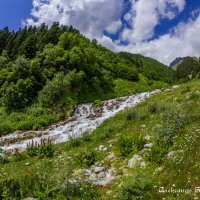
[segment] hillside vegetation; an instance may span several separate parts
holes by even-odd
[[[39,129],[39,128],[68,117],[77,103],[90,102],[97,100],[102,100],[149,90],[166,87],[173,82],[173,71],[162,64],[152,59],[141,56],[124,53],[114,53],[98,44],[96,40],[91,41],[82,35],[72,27],[60,26],[59,23],[54,23],[50,28],[44,24],[38,27],[25,27],[15,32],[11,32],[6,28],[0,31],[0,135],[19,129]]]
[[[200,151],[199,147],[200,131],[199,123],[200,117],[200,93],[199,89],[200,85],[199,81],[195,81],[165,90],[133,108],[120,113],[105,122],[98,128],[94,132],[79,139],[73,139],[69,142],[54,146],[49,142],[38,147],[30,146],[27,151],[5,157],[1,157],[0,172],[0,194],[2,199],[21,199],[29,197],[33,197],[39,199],[107,199],[125,200],[138,199],[150,200],[161,199],[168,199],[173,200],[182,199],[187,200],[198,199],[200,193],[195,193],[195,188],[199,186],[199,175],[200,165],[199,161]],[[97,178],[97,176],[105,177],[113,177],[112,181],[103,186],[89,182],[90,178]],[[165,190],[184,190],[184,192],[158,192]]]

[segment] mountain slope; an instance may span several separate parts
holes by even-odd
[[[25,27],[15,32],[11,32],[6,28],[0,31],[0,38],[1,44],[0,54],[0,118],[2,119],[0,123],[0,134],[4,134],[19,129],[37,129],[68,117],[77,103],[90,102],[97,100],[102,100],[137,92],[147,91],[156,88],[166,87],[172,80],[172,75],[168,68],[155,61],[149,60],[139,65],[122,56],[107,49],[98,44],[96,40],[91,41],[82,35],[72,27],[63,26],[58,23],[54,23],[50,28],[44,24],[38,27]],[[116,90],[120,87],[121,91]]]
[[[1,158],[0,171],[0,193],[2,198],[20,199],[30,197],[45,199],[66,199],[66,194],[69,199],[123,199],[127,200],[136,198],[141,199],[184,199],[190,200],[199,197],[199,193],[195,193],[195,188],[199,183],[199,145],[198,143],[200,135],[199,118],[200,108],[199,103],[200,96],[198,91],[200,85],[199,81],[195,81],[175,87],[166,90],[152,97],[146,101],[107,120],[91,134],[87,135],[80,139],[73,139],[69,142],[54,146],[50,144],[37,147],[31,146],[28,151],[20,154],[18,153],[9,157]],[[105,182],[108,178],[112,181]],[[184,192],[173,192],[174,190]]]
[[[133,54],[125,52],[120,52],[119,55],[127,60],[131,63],[134,63],[137,67],[139,72],[143,73],[142,74],[150,79],[157,80],[164,80],[167,82],[171,82],[174,76],[173,70],[165,65],[152,58],[143,56],[138,54]]]

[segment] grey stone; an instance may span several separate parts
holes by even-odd
[[[102,173],[101,171],[98,175],[98,178],[105,178],[106,177],[106,173],[102,171]]]
[[[98,148],[99,151],[102,151],[105,147],[102,145],[101,144]]]
[[[104,167],[95,167],[94,169],[95,173],[99,173],[103,171],[104,171]]]
[[[102,150],[103,152],[104,150],[104,152],[108,150],[107,146],[106,148],[105,146]]]
[[[143,138],[148,141],[149,141],[151,137],[152,136],[147,135]]]
[[[139,166],[140,166],[141,162],[143,162],[143,160],[139,155],[135,154],[128,162],[128,167],[131,168],[135,168]]]
[[[89,169],[85,169],[84,172],[85,177],[86,176],[90,176],[92,173],[93,172]]]
[[[170,151],[166,156],[166,157],[170,157],[174,156],[177,152],[178,151]]]
[[[144,148],[150,148],[154,145],[151,143],[147,144],[146,145],[145,143]]]
[[[104,187],[110,185],[113,179],[114,181],[115,177],[111,177],[109,178],[98,178],[93,180],[92,183],[95,185]]]
[[[115,154],[114,153],[110,153],[106,158],[106,160],[109,160],[107,161],[115,159]]]

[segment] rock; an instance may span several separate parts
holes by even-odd
[[[154,174],[154,175],[159,173],[163,171],[163,167],[160,167],[156,168],[153,174]]]
[[[90,179],[96,179],[97,175],[94,173],[92,173],[89,178]]]
[[[114,153],[110,153],[105,159],[108,161],[115,159],[115,154]]]
[[[94,169],[95,173],[99,173],[103,171],[104,171],[104,167],[95,167]]]
[[[109,178],[113,176],[109,173],[106,173],[106,178]]]
[[[83,173],[84,173],[85,176],[90,176],[92,173],[93,172],[89,169],[85,169]]]
[[[142,128],[145,128],[147,126],[145,125],[141,125]]]
[[[100,186],[105,187],[110,185],[113,179],[114,181],[115,177],[111,177],[109,178],[98,178],[93,180],[92,183],[97,186]]]
[[[98,178],[105,178],[106,177],[106,173],[102,171],[102,173],[101,171],[98,175]]]
[[[25,167],[26,166],[32,165],[29,163],[25,163]]]
[[[32,197],[29,197],[24,199],[22,200],[36,200],[36,199]]]
[[[105,147],[102,145],[101,144],[98,148],[99,151],[102,151]]]
[[[154,145],[151,143],[147,144],[146,145],[145,143],[144,148],[150,148]]]
[[[95,162],[94,166],[95,165],[96,166],[100,165],[101,167],[101,163],[102,162],[99,161]]]
[[[76,184],[78,181],[75,179],[69,179],[68,182],[72,184]]]
[[[172,85],[172,89],[176,89],[180,87],[178,85],[174,85],[173,87]]]
[[[102,150],[103,152],[104,150],[104,152],[108,150],[107,146],[106,148],[105,146]]]
[[[108,168],[108,173],[112,175],[114,175],[116,173],[116,169],[113,167],[109,169]]]
[[[171,157],[177,153],[177,151],[171,151],[165,156],[167,157]]]
[[[141,162],[143,162],[143,160],[139,155],[135,154],[128,162],[128,167],[131,168],[136,168],[134,167],[140,166]]]
[[[128,167],[130,168],[134,168],[140,165],[139,164],[139,163],[137,159],[135,158],[131,158],[128,162]]]
[[[143,138],[148,141],[149,141],[151,137],[152,136],[147,135]]]

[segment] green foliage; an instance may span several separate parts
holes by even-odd
[[[149,112],[152,114],[157,112],[158,111],[158,107],[157,104],[153,104],[149,106]]]
[[[129,121],[137,119],[138,115],[135,111],[131,111],[127,114],[126,119]]]
[[[153,199],[152,195],[150,192],[152,189],[154,185],[154,182],[151,176],[145,174],[145,175],[141,172],[139,172],[128,178],[124,181],[117,197],[113,199],[120,200],[132,200],[145,199],[143,200],[149,199]]]
[[[184,58],[182,62],[178,65],[176,71],[176,75],[177,79],[184,79],[188,80],[194,78],[200,71],[200,62],[199,64],[198,59],[191,57],[187,57],[185,58]],[[192,75],[191,76],[191,77],[188,76]]]
[[[95,150],[82,149],[76,157],[76,162],[82,166],[89,167],[92,165],[97,161],[98,161],[99,155],[97,151]]]
[[[44,158],[45,157],[49,158],[53,157],[54,153],[54,147],[52,142],[48,137],[48,140],[42,139],[41,139],[40,143],[34,143],[33,141],[27,145],[27,149],[26,151],[28,156],[32,157],[36,156],[40,158]]]
[[[139,135],[135,134],[127,134],[122,135],[119,139],[117,144],[120,156],[123,157],[128,157],[131,153],[134,154],[136,150],[141,150],[143,147],[145,143],[145,141],[143,137],[141,136],[143,135],[137,134]]]
[[[16,84],[12,82],[5,90],[3,94],[2,101],[3,105],[9,110],[17,110],[24,108],[29,105],[31,104],[33,96],[32,92],[33,88],[33,85],[31,79],[27,78],[28,79],[18,79],[16,83]]]
[[[28,129],[32,128],[37,129],[52,122],[60,119],[66,117],[66,113],[77,103],[90,102],[123,96],[133,93],[148,91],[155,88],[166,87],[166,84],[162,82],[172,78],[171,73],[165,73],[165,78],[160,74],[161,68],[164,72],[169,71],[167,67],[157,62],[142,56],[125,53],[116,53],[112,52],[98,44],[95,40],[91,41],[83,36],[76,30],[72,26],[68,27],[55,22],[51,27],[43,24],[37,27],[34,26],[26,27],[15,32],[9,32],[8,27],[0,31],[0,103],[1,107],[4,112],[1,118],[0,127],[0,134],[18,129]],[[151,82],[149,82],[148,75],[144,75],[147,69],[143,70],[143,66],[148,64],[148,60],[150,64],[150,72],[157,65],[159,69],[153,70],[154,76],[151,77]],[[42,108],[44,112],[36,115],[28,111],[32,109],[37,111]],[[11,113],[18,115],[23,115],[15,120]],[[160,77],[158,82],[155,76]]]
[[[97,189],[93,187],[89,184],[85,182],[82,182],[72,183],[69,181],[63,181],[62,185],[57,183],[56,187],[53,187],[53,180],[50,180],[49,175],[45,173],[43,174],[38,174],[22,176],[20,179],[9,178],[5,180],[6,181],[0,183],[0,198],[7,199],[22,199],[30,197],[47,200],[48,199],[68,199],[66,200],[75,199],[79,199],[86,200],[90,198],[94,199],[96,198],[100,198],[102,194]]]

